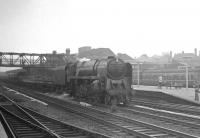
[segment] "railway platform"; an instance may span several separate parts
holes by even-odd
[[[157,92],[161,92],[177,98],[178,98],[188,101],[196,103],[200,105],[200,100],[198,101],[195,100],[195,92],[194,88],[179,88],[171,87],[171,88],[163,86],[164,87],[158,88],[158,86],[150,86],[138,85],[140,86],[136,85],[134,85],[132,86],[134,90],[140,90],[148,92],[149,91]],[[200,99],[200,92],[198,95]]]

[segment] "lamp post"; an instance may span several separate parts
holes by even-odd
[[[188,91],[188,80],[189,82],[188,74],[189,76],[188,68],[188,64],[184,65],[186,66],[180,66],[180,69],[185,69],[185,74],[186,84],[186,88]]]
[[[186,65],[185,69],[186,67],[186,89],[188,89],[188,65]]]
[[[137,85],[138,83],[138,88],[140,84],[140,79],[139,81],[140,77],[140,73],[139,66],[139,62],[138,65],[138,70],[137,71],[138,81]]]
[[[140,84],[140,65],[143,64],[138,62],[137,65],[137,70],[138,68],[137,73],[137,77],[138,79],[137,80],[137,84],[139,88]]]

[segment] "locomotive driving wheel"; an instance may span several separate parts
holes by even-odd
[[[127,106],[129,105],[132,99],[133,95],[131,92],[133,91],[130,92],[126,92],[125,100],[124,105]]]
[[[124,106],[128,106],[130,103],[130,98],[126,97],[125,101],[123,102]]]
[[[110,105],[111,103],[111,98],[109,94],[106,94],[105,97],[105,105]]]
[[[117,107],[117,97],[116,96],[112,96],[111,99],[111,112],[115,112]]]

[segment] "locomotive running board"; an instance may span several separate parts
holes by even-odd
[[[100,79],[100,77],[94,76],[81,76],[75,77],[72,76],[68,78],[71,79],[94,79],[95,80]]]

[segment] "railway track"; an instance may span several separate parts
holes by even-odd
[[[154,125],[158,124],[158,125],[162,124],[163,127],[168,128],[172,128],[175,126],[176,131],[177,130],[184,131],[190,133],[192,132],[196,134],[196,135],[200,135],[199,131],[200,129],[200,119],[199,117],[183,115],[184,114],[178,114],[166,111],[167,112],[163,111],[156,110],[140,107],[131,107],[126,108],[119,108],[117,109],[121,111],[115,114],[118,114],[116,115],[125,116],[131,118],[135,118],[138,120],[144,120],[147,122],[153,122]]]
[[[92,138],[108,138],[108,136],[102,134],[98,134],[98,133],[85,130],[76,126],[66,124],[51,118],[47,117],[22,106],[19,106],[12,101],[6,97],[2,95],[0,95],[0,103],[1,119],[3,119],[5,123],[4,124],[4,125],[7,129],[7,133],[9,134],[13,134],[13,137],[19,137],[19,138],[23,137],[27,138],[31,137],[35,138],[38,137],[47,138],[53,137],[58,138],[62,137],[63,138]]]
[[[124,117],[135,118],[138,120],[146,120],[146,122],[150,122],[154,124],[162,124],[162,126],[171,128],[174,126],[175,126],[180,130],[185,130],[189,132],[189,133],[194,132],[196,132],[198,136],[199,134],[200,136],[199,130],[200,132],[200,116],[190,115],[191,114],[186,114],[175,112],[164,110],[162,110],[151,108],[146,107],[138,105],[131,105],[133,106],[123,107],[118,107],[118,112],[114,113],[116,114]],[[108,107],[104,105],[100,105],[96,108],[102,107],[102,109],[104,108],[108,108]],[[174,106],[177,104],[169,104]],[[188,105],[184,105],[187,107],[188,107]],[[185,106],[180,106],[183,107]],[[158,103],[157,104],[158,106]]]
[[[59,113],[57,115],[60,116],[60,114],[66,114],[70,116],[66,117],[71,120],[76,120],[74,121],[79,122],[79,120],[83,120],[87,122],[86,124],[91,124],[91,126],[95,125],[98,130],[101,130],[100,133],[103,132],[103,134],[107,134],[109,138],[110,137],[117,137],[122,136],[123,138],[125,134],[127,137],[126,133],[121,131],[121,130],[114,128],[110,126],[106,126],[91,120],[92,119],[88,118],[87,119],[80,114],[81,115],[77,115],[77,113],[75,113],[67,111],[62,112],[58,111]],[[10,91],[12,92],[11,95],[13,95],[14,94],[12,90]],[[56,108],[60,110],[60,107],[56,107]],[[73,124],[74,124],[73,121],[69,121]],[[19,98],[17,101],[21,101]],[[12,99],[15,100],[15,98]],[[53,113],[55,115],[57,114]],[[64,121],[63,118],[62,120]],[[8,94],[7,92],[6,94]],[[63,108],[62,109],[63,111]]]
[[[131,104],[131,106],[138,105],[147,107],[161,110],[173,111],[174,112],[183,113],[193,115],[200,116],[200,107],[198,106],[194,106],[181,104],[167,103],[153,102],[149,100],[145,100],[140,98],[136,99],[132,99]]]
[[[182,99],[175,96],[169,95],[169,94],[157,91],[150,91],[140,90],[136,90],[136,92],[134,96],[134,99],[142,99],[147,101],[149,101],[147,100],[156,102],[161,103],[167,103],[183,105],[196,106],[200,106],[200,104],[198,104],[198,103],[187,100]]]
[[[77,104],[73,104],[70,102],[63,101],[58,99],[47,96],[40,93],[35,92],[25,91],[21,89],[20,92],[25,93],[30,96],[37,98],[42,101],[53,104],[56,106],[62,107],[64,109],[79,114],[87,118],[89,118],[104,125],[109,127],[114,128],[119,132],[127,133],[126,134],[127,136],[132,137],[150,138],[154,137],[155,138],[181,138],[197,138],[198,136],[191,135],[176,131],[157,126],[140,121],[135,120],[130,118],[118,116],[110,113],[98,110],[93,108],[83,107]]]
[[[98,138],[96,137],[103,138],[107,138],[108,136],[98,134],[96,133],[95,135],[95,132],[91,133],[88,132],[83,129],[80,128],[76,126],[77,127],[70,125],[68,125],[52,118],[48,117],[45,116],[34,111],[24,107],[21,107],[32,115],[43,124],[48,128],[57,134],[62,137],[84,138]]]
[[[4,126],[7,125],[6,129],[6,131],[13,136],[10,137],[16,138],[14,137],[25,138],[54,138],[58,137],[53,134],[40,127],[33,124],[24,120],[17,116],[9,112],[1,111],[1,121],[2,119],[4,123],[5,122]]]
[[[6,98],[2,98],[2,94],[1,96],[0,106],[0,117],[3,125],[8,136],[8,137],[15,138],[51,138],[56,138],[58,137],[54,134],[39,126],[24,119],[24,118],[17,115],[12,112],[8,111],[5,107],[5,105],[9,106],[13,106],[11,105],[13,104],[6,100]]]

